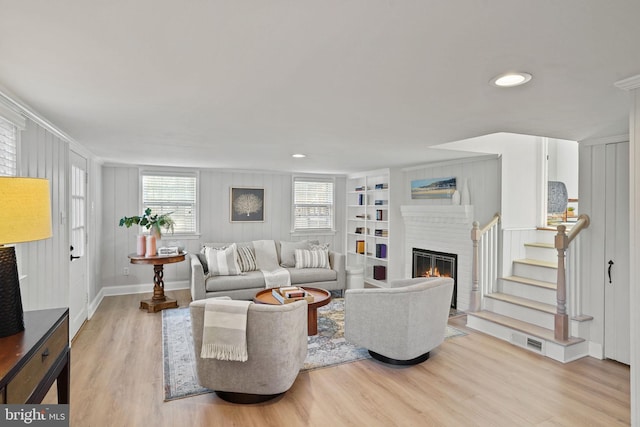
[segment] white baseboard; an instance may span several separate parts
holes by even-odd
[[[604,352],[603,345],[600,343],[589,341],[589,356],[602,360],[604,359]]]
[[[92,301],[90,301],[88,308],[88,319],[91,319],[95,313],[100,304],[104,298],[104,293],[102,289],[101,289],[96,296]]]
[[[126,285],[116,286],[106,286],[102,288],[101,292],[103,292],[105,296],[111,296],[126,295],[148,293],[152,293],[154,284],[149,284]],[[189,289],[189,281],[176,281],[174,282],[165,282],[164,291],[171,291],[176,290]]]
[[[149,293],[153,292],[153,284],[138,284],[136,285],[107,286],[103,286],[95,298],[90,302],[88,310],[88,318],[91,319],[95,313],[104,298],[104,297],[111,296],[127,295],[136,294]],[[165,282],[165,291],[171,291],[189,289],[190,287],[189,281],[183,281]]]

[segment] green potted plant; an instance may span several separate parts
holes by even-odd
[[[119,226],[125,226],[128,228],[135,224],[142,226],[149,230],[150,234],[154,235],[159,240],[162,236],[161,228],[173,233],[175,224],[174,220],[170,217],[170,213],[164,214],[156,214],[152,215],[152,210],[148,207],[141,216],[124,217],[120,219]]]

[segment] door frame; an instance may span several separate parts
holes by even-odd
[[[84,323],[89,317],[89,275],[91,270],[90,266],[92,257],[91,252],[90,238],[91,228],[89,222],[89,203],[90,197],[89,174],[89,158],[83,154],[71,148],[69,152],[69,162],[67,174],[68,178],[68,228],[67,232],[69,245],[73,244],[71,235],[73,227],[72,221],[73,217],[73,179],[72,175],[73,171],[73,157],[76,156],[84,162],[85,181],[84,204],[85,215],[84,262],[84,269],[85,285],[83,289],[84,293],[82,297],[83,304],[79,312],[77,319],[70,313],[70,340],[74,337],[81,328]],[[69,273],[69,306],[71,306],[72,290],[72,262],[70,261],[68,265]]]

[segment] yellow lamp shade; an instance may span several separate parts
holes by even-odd
[[[45,179],[17,177],[0,177],[0,244],[7,244],[34,241],[48,238],[52,236],[49,181]]]

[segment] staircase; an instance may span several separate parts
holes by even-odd
[[[495,284],[485,287],[480,310],[467,313],[467,326],[486,333],[514,344],[564,363],[586,356],[588,352],[588,344],[583,333],[589,329],[576,324],[590,319],[584,316],[577,320],[570,320],[569,335],[573,332],[581,336],[570,336],[565,340],[555,338],[554,330],[556,321],[557,303],[558,253],[553,243],[556,230],[537,230],[536,235],[537,242],[525,243],[524,248],[525,258],[512,260],[512,275],[498,278]]]

